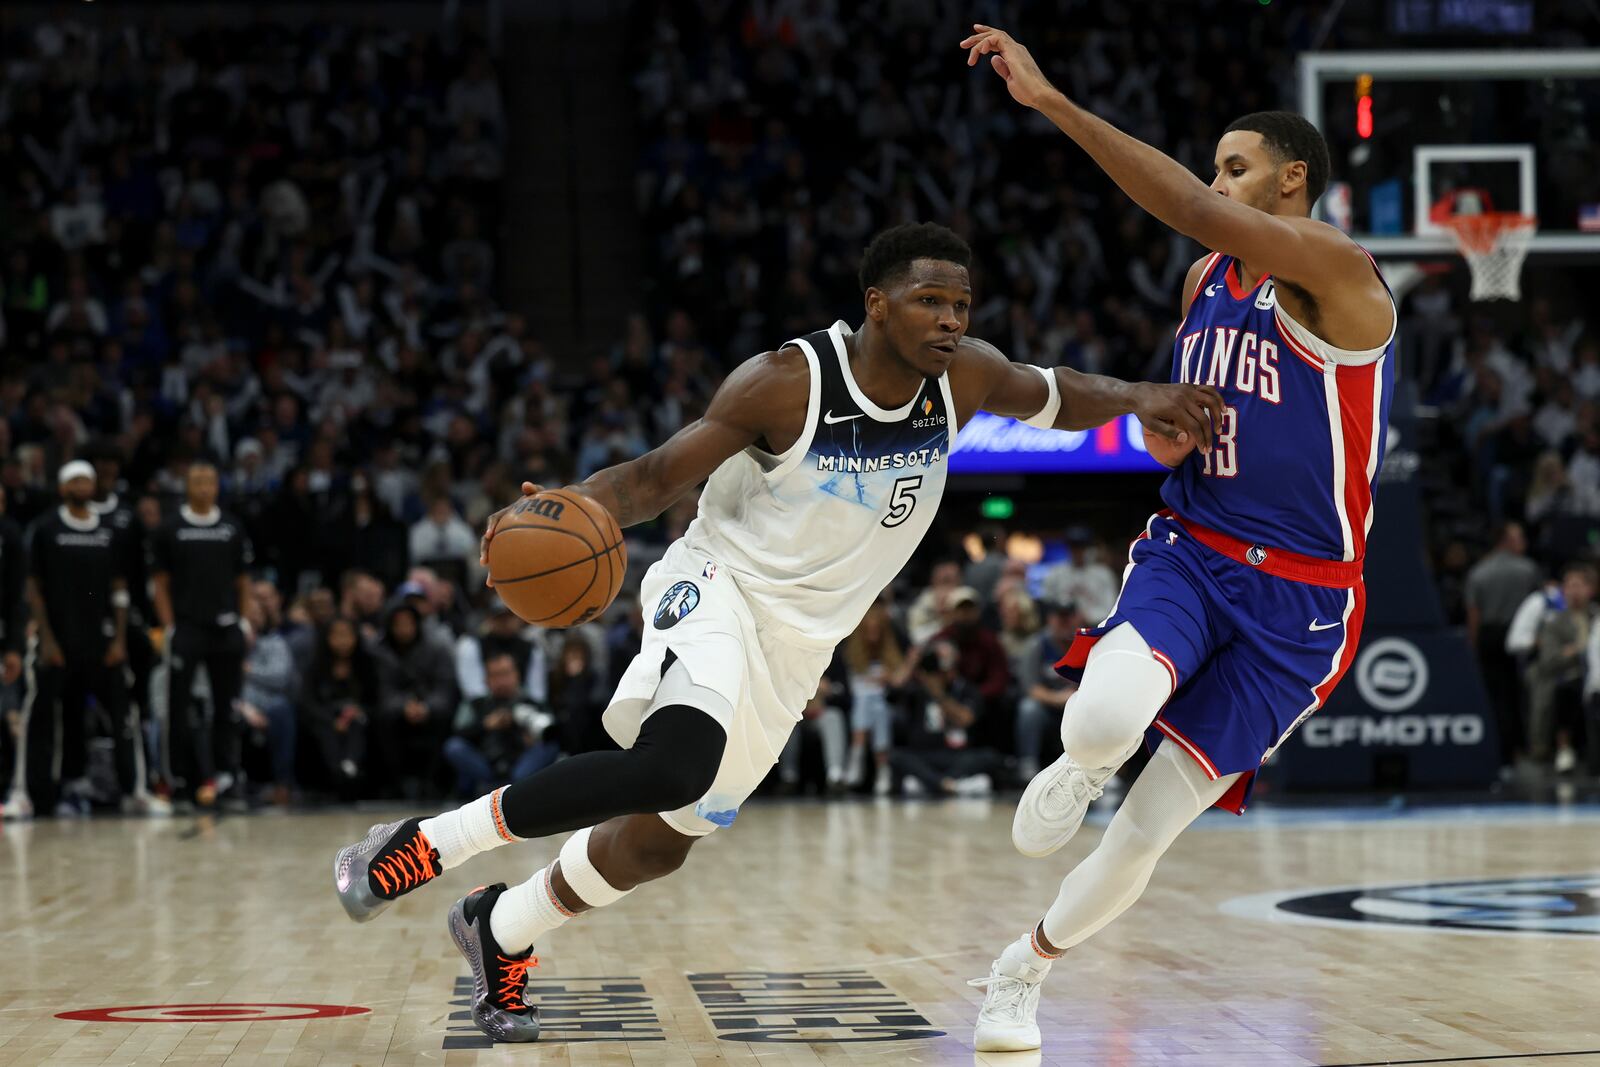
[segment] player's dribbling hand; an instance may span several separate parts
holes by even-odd
[[[522,502],[520,500],[493,513],[487,521],[486,530],[480,541],[480,566],[488,567],[488,549],[499,522]],[[531,482],[524,481],[521,486],[523,500],[532,497],[543,491],[543,487]],[[492,578],[486,575],[485,586],[493,587]]]
[[[992,55],[991,66],[1006,83],[1013,98],[1025,106],[1036,107],[1054,88],[1042,72],[1029,51],[1004,31],[981,24],[974,24],[974,33],[961,42],[960,47],[968,49],[968,66],[975,66],[982,55]]]
[[[1183,384],[1138,383],[1134,386],[1133,412],[1147,430],[1179,446],[1195,445],[1202,453],[1210,452],[1213,429],[1222,423],[1224,405],[1222,396],[1214,387]]]

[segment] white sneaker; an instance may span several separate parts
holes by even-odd
[[[122,812],[128,815],[159,818],[172,817],[173,807],[168,798],[141,790],[122,799]]]
[[[908,797],[920,797],[925,795],[927,791],[922,782],[913,776],[907,775],[902,778],[902,794]]]
[[[1019,801],[1013,822],[1012,837],[1015,848],[1026,857],[1037,858],[1047,856],[1062,847],[1079,829],[1090,804],[1103,794],[1105,782],[1114,774],[1116,768],[1103,768],[1091,771],[1084,769],[1068,755],[1064,754],[1031,780]]]
[[[954,791],[957,796],[976,797],[982,797],[991,795],[993,791],[993,783],[989,775],[982,773],[955,779],[954,784]]]
[[[7,821],[22,821],[31,820],[34,815],[34,809],[29,796],[25,793],[13,790],[0,810],[0,817]]]
[[[1030,936],[1010,944],[999,958],[993,962],[989,976],[969,981],[968,985],[986,989],[985,999],[978,1016],[974,1036],[974,1047],[977,1052],[1017,1052],[1040,1049],[1041,1035],[1036,1019],[1042,980],[1049,973],[1051,962],[1042,958],[1032,949]]]
[[[872,794],[879,797],[888,796],[892,791],[893,786],[892,775],[889,766],[885,763],[877,766]]]

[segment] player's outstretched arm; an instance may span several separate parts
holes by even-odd
[[[790,348],[757,356],[735,369],[715,393],[704,415],[643,456],[602,470],[571,488],[595,499],[606,508],[623,528],[653,519],[706,479],[722,462],[769,433],[776,412],[804,412],[810,379],[807,361],[798,350]],[[481,543],[480,562],[487,566],[487,547],[501,518],[512,510],[509,506],[491,516]],[[543,487],[525,481],[522,486],[524,496],[536,495]]]
[[[1040,425],[1053,403],[1056,409],[1049,423],[1051,429],[1088,430],[1126,414],[1135,414],[1147,429],[1181,446],[1194,441],[1203,452],[1210,449],[1212,427],[1220,422],[1224,400],[1212,386],[1134,382],[1057,367],[1048,371],[1055,384],[1054,398],[1042,368],[1011,362],[998,348],[986,341],[968,336],[959,343],[957,361],[951,367],[952,384],[963,394],[973,389],[980,409]]]
[[[1366,285],[1373,274],[1360,248],[1337,228],[1305,217],[1270,214],[1219,194],[1173,159],[1074,104],[1048,81],[1027,49],[1002,30],[976,23],[973,34],[961,42],[971,67],[986,55],[1016,101],[1041,112],[1083,149],[1130,198],[1161,221],[1209,249],[1242,259],[1254,270],[1272,274],[1318,294],[1336,279],[1354,279]]]

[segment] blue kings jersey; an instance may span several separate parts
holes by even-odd
[[[1383,458],[1394,377],[1394,329],[1383,346],[1362,352],[1337,349],[1313,335],[1277,304],[1273,279],[1265,275],[1251,291],[1242,290],[1234,258],[1216,252],[1207,259],[1174,343],[1172,381],[1217,387],[1227,405],[1209,456],[1193,451],[1167,479],[1161,492],[1165,502],[1180,518],[1258,547],[1263,558],[1271,548],[1323,560],[1358,562],[1364,558],[1376,478]]]
[[[841,323],[787,343],[803,352],[811,372],[806,418],[800,437],[780,456],[752,446],[725,461],[709,478],[684,541],[732,576],[758,620],[763,616],[832,645],[846,638],[921,542],[938,508],[947,479],[948,456],[956,435],[956,412],[947,375],[926,379],[911,399],[894,410],[880,408],[861,391],[852,374],[845,342],[850,327]]]

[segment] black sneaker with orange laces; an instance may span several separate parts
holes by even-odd
[[[420,829],[419,817],[373,826],[363,841],[344,848],[337,854],[334,867],[336,891],[347,914],[356,922],[366,922],[382,912],[396,898],[439,876],[442,872],[438,852]]]
[[[532,955],[532,947],[517,955],[507,955],[494,940],[490,919],[494,904],[507,887],[502,882],[476,890],[453,905],[448,918],[450,933],[472,970],[474,981],[472,1019],[480,1031],[499,1042],[529,1042],[537,1040],[540,1030],[538,1010],[526,1002],[527,972],[538,966],[538,958]]]

